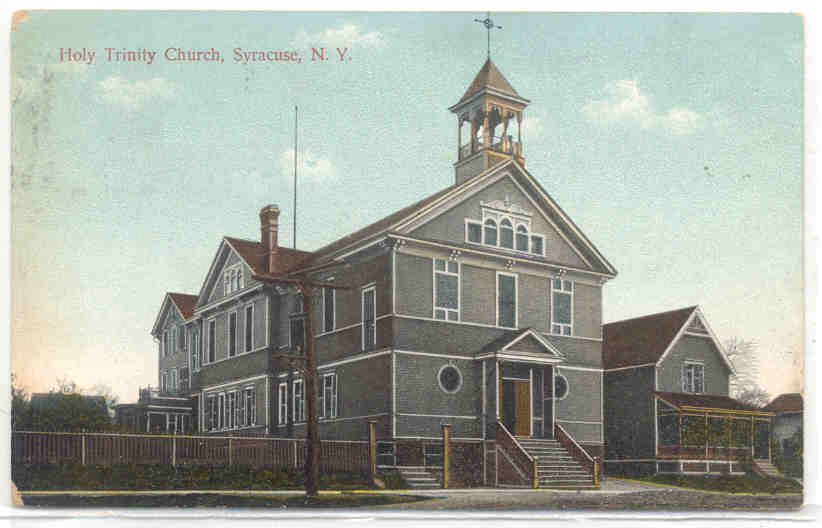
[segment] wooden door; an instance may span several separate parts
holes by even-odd
[[[526,381],[514,381],[515,419],[514,435],[519,436],[531,436],[531,413],[530,382]]]

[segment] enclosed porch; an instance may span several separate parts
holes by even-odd
[[[657,472],[708,473],[736,473],[744,471],[744,462],[751,460],[769,462],[772,413],[749,406],[725,396],[700,395],[656,392],[655,396],[656,420],[656,432],[655,451]]]

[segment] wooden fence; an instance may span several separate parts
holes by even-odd
[[[173,466],[212,466],[235,465],[289,469],[302,469],[306,456],[306,440],[264,437],[162,435],[107,433],[73,433],[14,431],[12,435],[12,464],[64,464],[73,463],[85,465],[152,464],[169,464]],[[321,440],[320,469],[324,472],[370,472],[369,441],[357,441]]]

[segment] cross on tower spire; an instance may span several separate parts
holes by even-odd
[[[483,24],[487,31],[487,56],[490,60],[490,39],[491,29],[502,29],[502,26],[496,26],[490,17],[490,12],[487,12],[485,19],[474,19],[474,21]]]

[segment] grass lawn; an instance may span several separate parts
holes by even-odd
[[[131,496],[122,495],[92,496],[53,495],[24,497],[24,505],[29,506],[66,508],[81,507],[104,507],[109,508],[128,507],[218,507],[251,508],[349,508],[368,507],[416,502],[430,500],[431,497],[404,495],[372,494],[346,494],[324,495],[314,498],[307,498],[303,496],[251,496],[227,495],[216,493],[189,495],[153,495]]]
[[[630,478],[640,481],[707,491],[715,491],[741,493],[765,493],[769,494],[786,493],[802,493],[802,486],[795,481],[788,479],[765,478],[754,475],[735,476],[731,475],[709,476],[662,474]]]
[[[87,466],[75,465],[13,465],[11,477],[20,491],[114,490],[304,490],[304,476],[302,472],[238,466],[227,466],[211,467],[201,466],[173,468],[167,465],[142,465]],[[356,473],[321,474],[320,489],[348,490],[357,489],[371,489],[375,487],[368,476]]]

